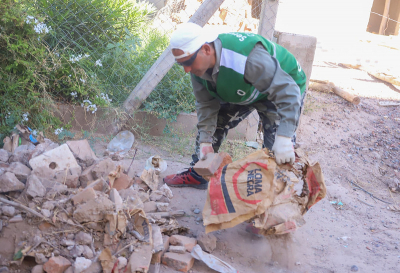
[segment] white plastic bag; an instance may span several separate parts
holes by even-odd
[[[222,273],[237,273],[240,272],[227,263],[221,260],[215,256],[211,254],[209,254],[203,251],[199,245],[196,245],[192,250],[191,255],[196,259],[204,262],[207,266],[216,271]]]

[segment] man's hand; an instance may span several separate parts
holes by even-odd
[[[200,143],[200,160],[204,160],[206,159],[206,155],[209,153],[214,153],[214,150],[212,146],[212,143]]]
[[[281,164],[288,163],[293,164],[295,161],[295,157],[293,145],[291,139],[292,138],[277,135],[275,139],[274,146],[273,144],[272,150],[275,154],[275,156],[277,164]]]

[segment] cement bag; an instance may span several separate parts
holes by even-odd
[[[296,163],[292,166],[288,164],[278,166],[273,158],[267,155],[268,149],[258,151],[242,159],[220,168],[210,180],[207,199],[203,212],[203,217],[207,232],[232,227],[242,222],[251,220],[254,226],[259,229],[259,234],[267,235],[288,233],[293,231],[304,223],[303,215],[311,206],[323,198],[326,193],[326,189],[319,163],[311,165],[301,150],[296,150]]]
[[[268,207],[272,205],[274,198],[274,175],[276,167],[275,160],[267,155],[264,151],[259,150],[240,160],[235,161],[220,168],[209,181],[207,200],[203,212],[203,220],[206,227],[206,233],[217,230],[229,228],[252,218],[265,212]]]

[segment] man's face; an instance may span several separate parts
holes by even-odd
[[[204,49],[204,44],[199,50],[192,54],[186,57],[176,60],[178,64],[182,65],[186,73],[190,72],[195,75],[200,77],[201,76],[206,72],[210,65],[209,64],[209,59]],[[184,52],[182,50],[178,49],[172,49],[172,52],[174,56],[178,56],[183,54]]]

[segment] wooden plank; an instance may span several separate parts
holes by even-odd
[[[275,24],[279,5],[279,0],[264,0],[263,3],[262,11],[259,24],[258,33],[268,40],[272,40],[275,28]]]
[[[161,55],[134,89],[125,101],[123,105],[126,111],[131,112],[139,108],[141,104],[142,104],[157,85],[167,73],[173,65],[175,61],[174,57],[169,46]],[[201,26],[204,26],[225,0],[205,0],[199,8],[193,15],[189,21],[197,24]]]
[[[379,33],[380,35],[384,35],[388,20],[390,4],[391,0],[386,0],[385,3],[383,15],[380,26]]]

